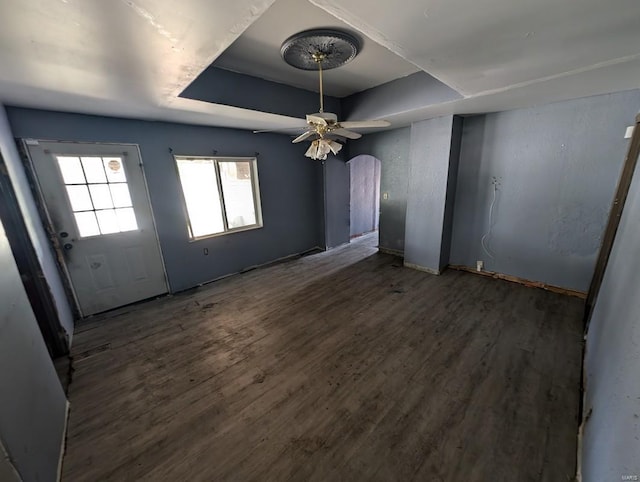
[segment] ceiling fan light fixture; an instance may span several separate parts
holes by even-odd
[[[326,160],[330,151],[335,155],[342,149],[342,145],[334,140],[323,138],[313,140],[308,150],[306,151],[305,156],[310,158],[314,160]]]

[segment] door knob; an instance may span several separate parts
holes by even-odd
[[[73,245],[69,243],[65,243],[67,244],[63,244],[65,245],[63,246],[65,250],[71,250],[73,247]]]

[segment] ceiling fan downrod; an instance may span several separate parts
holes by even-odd
[[[320,98],[320,107],[319,112],[322,113],[324,112],[323,97],[323,76],[322,63],[326,58],[326,54],[320,51],[318,51],[314,53],[313,52],[312,57],[318,65],[319,78]]]

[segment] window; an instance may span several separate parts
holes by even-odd
[[[190,238],[194,239],[202,237],[261,227],[262,223],[256,164],[256,158],[216,158],[175,156],[188,216]]]
[[[138,228],[125,173],[122,158],[118,157],[106,157],[92,156],[88,157],[66,156],[56,156],[67,194],[80,237],[86,237],[137,230]]]

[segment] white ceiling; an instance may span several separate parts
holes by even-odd
[[[95,114],[167,120],[253,129],[288,127],[298,123],[292,118],[180,98],[178,94],[227,49],[220,61],[233,70],[249,71],[293,85],[311,85],[313,74],[290,70],[279,57],[279,44],[293,32],[304,28],[348,25],[365,40],[364,52],[349,65],[326,74],[327,89],[337,95],[406,75],[418,67],[465,95],[464,99],[393,115],[394,126],[445,113],[486,112],[640,87],[640,2],[633,0],[409,0],[398,2],[359,0],[283,0],[267,0],[1,0],[0,5],[0,103]]]

